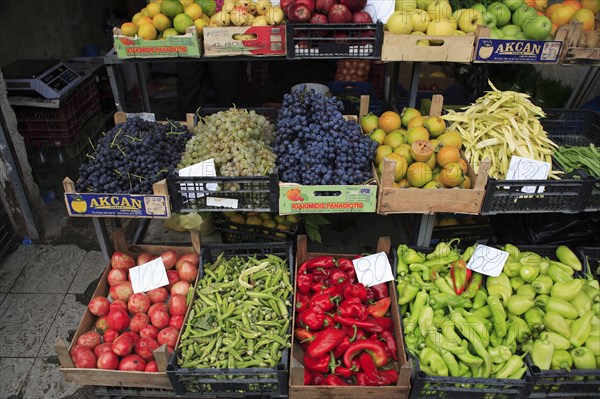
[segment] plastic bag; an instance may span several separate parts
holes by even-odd
[[[173,213],[170,218],[164,220],[164,225],[165,227],[178,232],[193,231],[198,231],[202,235],[210,235],[214,230],[211,214],[192,213],[186,214],[179,214]]]

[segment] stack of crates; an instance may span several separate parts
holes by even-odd
[[[3,204],[0,200],[0,261],[4,258],[7,253],[17,248],[18,244],[18,238],[15,233],[10,219],[8,214],[5,209]]]

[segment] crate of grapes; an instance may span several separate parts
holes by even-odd
[[[230,108],[219,110],[200,110],[201,116],[193,132],[193,136],[188,142],[177,167],[179,175],[166,179],[174,211],[184,213],[201,211],[218,212],[230,210],[266,212],[277,211],[278,180],[274,173],[276,157],[271,147],[275,136],[273,124],[277,111],[273,109],[254,109]],[[203,116],[203,112],[213,112]]]
[[[146,121],[138,117],[127,118],[124,112],[117,112],[115,116],[115,126],[107,132],[101,132],[98,142],[79,169],[79,179],[75,182],[68,178],[63,179],[64,196],[65,204],[69,215],[81,217],[168,218],[171,214],[169,196],[164,178],[174,174],[176,166],[180,160],[180,155],[191,135],[189,131],[193,124],[194,114],[188,114],[186,122],[165,121],[161,122]]]

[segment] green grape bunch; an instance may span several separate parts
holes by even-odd
[[[275,166],[276,156],[271,149],[275,131],[273,125],[263,116],[258,114],[253,110],[232,108],[202,118],[195,128],[193,137],[187,142],[185,151],[178,166],[179,169],[213,158],[219,176],[261,176],[273,173]]]

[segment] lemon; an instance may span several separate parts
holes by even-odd
[[[202,17],[203,13],[202,8],[200,5],[194,3],[189,5],[185,8],[185,14],[189,16],[194,20],[196,20]]]
[[[146,7],[146,12],[148,16],[152,18],[161,11],[161,7],[160,3],[156,2],[151,2],[153,3],[149,3]]]
[[[180,2],[184,7],[185,8],[190,5],[194,3],[194,0],[179,0]]]
[[[174,18],[175,16],[184,12],[184,8],[182,4],[177,0],[164,0],[161,4],[161,12],[170,18]]]
[[[198,35],[201,36],[203,32],[203,29],[206,24],[203,18],[200,18],[194,21],[194,25],[196,26],[196,30]]]
[[[140,17],[144,16],[140,13],[142,12],[139,12],[135,14],[134,15],[132,18],[132,22],[136,24],[137,25],[140,18]]]
[[[131,22],[126,22],[121,25],[121,30],[123,34],[124,35],[130,37],[134,37],[138,30],[138,26],[135,23]]]
[[[142,8],[140,11],[140,13],[144,16],[148,16],[146,8]]]
[[[176,15],[173,21],[173,27],[176,29],[178,33],[184,34],[186,32],[186,28],[190,26],[194,26],[194,22],[191,17],[183,13]]]
[[[169,36],[177,36],[178,34],[178,32],[173,28],[167,28],[163,33],[163,39]]]
[[[144,24],[138,27],[138,36],[146,40],[155,40],[157,37],[157,31],[153,24]]]
[[[144,24],[152,24],[153,22],[152,18],[151,18],[147,16],[141,16],[138,20],[137,25],[140,26]]]
[[[216,11],[216,4],[215,0],[199,0],[199,3],[203,11],[203,14],[209,16],[207,17],[211,17]]]
[[[166,30],[167,29],[172,27],[172,23],[170,19],[165,15],[161,13],[157,13],[153,18],[153,24],[158,31],[162,32]]]

